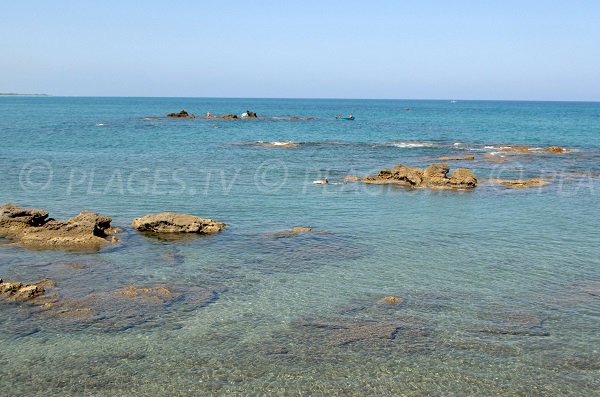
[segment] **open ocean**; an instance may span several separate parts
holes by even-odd
[[[434,396],[512,395],[519,396],[600,396],[600,103],[378,100],[0,97],[0,203],[46,209],[54,219],[69,218],[86,209],[113,217],[112,225],[124,229],[120,243],[95,252],[30,251],[0,238],[0,279],[32,282],[48,277],[57,283],[51,291],[65,301],[94,302],[99,311],[94,318],[60,315],[23,303],[0,301],[0,388],[3,396],[189,396],[193,395]],[[346,175],[367,176],[397,164],[425,167],[441,156],[462,156],[473,153],[475,161],[451,161],[449,166],[471,168],[481,183],[472,191],[430,190],[344,182]],[[129,227],[134,217],[171,210],[224,221],[229,227],[219,235],[171,241],[144,237]],[[112,292],[131,285],[142,287],[163,286],[180,292],[177,298],[159,304],[135,305],[114,301]],[[154,118],[183,109],[199,115],[256,112],[260,119],[224,120]],[[526,189],[512,189],[488,182],[486,178],[547,178],[548,185]],[[278,232],[296,226],[309,226],[316,232],[286,238]],[[500,146],[529,145],[532,153],[501,153]],[[540,150],[556,144],[569,150],[559,155]],[[380,301],[388,295],[402,298],[400,305]],[[354,114],[355,121],[335,120],[335,114]],[[328,177],[330,185],[315,185],[311,181]]]

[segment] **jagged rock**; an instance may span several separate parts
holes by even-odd
[[[85,211],[66,221],[47,219],[48,213],[42,210],[32,209],[22,209],[10,204],[6,204],[0,207],[0,237],[7,237],[27,247],[37,249],[63,249],[67,250],[86,249],[98,249],[109,241],[107,237],[119,231],[110,227],[111,218],[91,212]],[[112,242],[116,241],[113,236]]]
[[[461,186],[474,187],[477,185],[478,181],[476,177],[471,170],[464,168],[458,168],[452,172],[450,176],[450,184],[454,186]]]
[[[171,113],[167,114],[167,117],[170,118],[195,118],[196,116],[192,114],[189,114],[187,111],[183,110],[182,110],[178,113]]]
[[[134,219],[132,224],[133,228],[141,232],[156,233],[184,233],[213,234],[224,230],[226,226],[224,223],[209,219],[205,219],[186,214],[180,214],[172,212],[165,212],[163,213],[146,215],[140,218]]]
[[[435,164],[431,165],[424,170],[417,167],[410,167],[399,164],[390,169],[385,169],[380,171],[378,175],[364,178],[354,177],[346,177],[345,179],[350,181],[354,180],[366,183],[381,184],[401,184],[413,187],[444,188],[453,188],[457,189],[474,188],[478,182],[476,177],[469,169],[463,168],[458,168],[448,177],[449,167],[447,164]]]
[[[548,184],[548,181],[538,178],[534,178],[530,179],[507,180],[501,179],[488,179],[489,182],[499,184],[511,188],[521,188],[540,187]]]
[[[17,207],[9,203],[0,207],[0,224],[6,222],[17,223],[21,223],[25,226],[40,226],[47,222],[48,212],[40,209],[24,209]]]
[[[25,284],[21,282],[8,282],[0,279],[0,298],[4,298],[10,301],[21,301],[19,302],[29,301],[43,295],[45,292],[45,288],[54,286],[54,282],[50,280],[45,279],[33,284]]]

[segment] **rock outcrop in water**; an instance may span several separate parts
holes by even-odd
[[[118,231],[110,227],[111,218],[91,212],[85,211],[66,221],[48,219],[48,212],[40,209],[23,209],[10,204],[0,205],[0,237],[5,237],[17,242],[29,248],[43,249],[83,250],[98,249],[106,243],[119,241],[116,237],[110,236]]]
[[[411,167],[399,164],[392,168],[381,170],[378,175],[363,178],[355,177],[346,178],[348,180],[359,181],[359,182],[375,184],[398,184],[416,188],[453,189],[470,189],[477,186],[478,180],[471,170],[464,168],[458,168],[448,175],[450,168],[447,164],[435,164],[431,165],[424,170],[417,167]]]
[[[243,113],[241,117],[244,118],[256,118],[258,117],[256,113],[251,111],[248,111],[247,109],[247,111]]]
[[[530,179],[507,180],[503,179],[488,179],[489,182],[502,185],[511,188],[523,188],[540,187],[548,184],[548,181],[538,178],[534,178]]]
[[[54,286],[54,284],[51,280],[45,279],[33,284],[25,284],[21,282],[11,282],[0,280],[0,298],[2,298],[11,301],[26,302],[41,296],[45,293],[45,288],[48,287]]]
[[[492,149],[502,153],[527,154],[537,153],[542,152],[553,153],[555,154],[566,153],[570,151],[566,148],[558,146],[552,146],[544,148],[533,148],[529,146],[525,145],[504,145],[502,146],[486,146],[487,149]]]
[[[182,110],[178,113],[171,113],[167,114],[167,117],[170,118],[195,118],[197,117],[193,114],[189,114],[186,110]]]
[[[184,233],[207,234],[214,234],[223,231],[226,227],[225,223],[220,222],[209,219],[200,218],[189,214],[180,214],[173,212],[165,212],[157,214],[152,214],[134,219],[132,224],[133,228],[141,232],[161,234],[168,233]]]
[[[441,161],[471,161],[475,160],[475,156],[473,155],[466,155],[462,157],[439,157],[438,160]]]

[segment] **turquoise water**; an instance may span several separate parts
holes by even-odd
[[[0,202],[47,209],[54,218],[69,218],[85,208],[113,217],[113,225],[124,229],[120,244],[92,253],[29,251],[4,241],[0,245],[0,278],[30,282],[49,277],[58,285],[51,290],[64,300],[91,305],[98,314],[92,318],[63,318],[30,305],[0,302],[0,385],[5,395],[404,395],[596,395],[600,393],[600,233],[597,225],[600,212],[600,103],[577,103],[239,99],[0,97]],[[441,156],[476,155],[475,161],[452,161],[451,167],[471,167],[481,182],[473,192],[411,190],[397,187],[344,183],[343,176],[372,174],[398,163],[425,167]],[[177,211],[220,220],[230,225],[224,234],[178,241],[156,240],[136,234],[129,226],[134,217],[161,211]],[[130,285],[141,287],[165,286],[182,294],[175,300],[154,306],[114,299],[113,292]],[[258,112],[259,120],[153,119],[182,109],[199,114]],[[506,154],[505,162],[485,161],[503,145],[564,146],[569,153]],[[549,185],[517,191],[487,182],[486,178],[517,178],[547,177]],[[285,238],[276,233],[297,225],[313,227],[317,232]],[[380,302],[388,294],[404,299],[398,306]],[[338,121],[334,115],[352,113],[356,121]],[[293,142],[297,147],[265,147],[274,142]],[[314,185],[311,181],[328,177],[330,185]]]

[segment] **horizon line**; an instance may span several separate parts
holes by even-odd
[[[44,97],[67,98],[175,98],[198,99],[271,99],[294,100],[349,100],[396,101],[440,101],[491,102],[536,102],[581,103],[599,103],[600,99],[596,100],[541,99],[481,99],[447,98],[375,98],[371,97],[365,98],[333,97],[261,97],[210,96],[151,96],[129,95],[64,95],[42,94],[0,93],[0,97]]]

